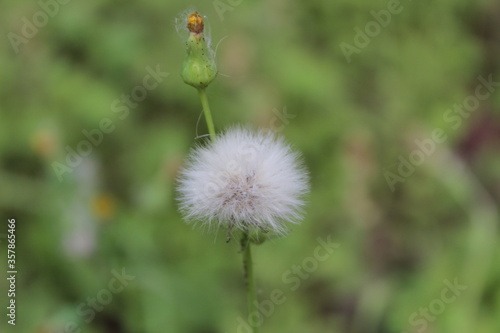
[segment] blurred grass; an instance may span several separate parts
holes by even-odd
[[[474,92],[479,74],[499,81],[500,7],[496,1],[402,2],[403,10],[348,63],[338,45],[353,42],[356,26],[363,28],[372,18],[370,11],[386,9],[387,2],[314,0],[307,2],[244,2],[219,17],[213,2],[193,3],[209,20],[221,75],[207,90],[218,130],[239,122],[268,128],[285,109],[289,116],[280,131],[303,155],[311,174],[312,190],[305,220],[288,237],[265,244],[255,250],[256,271],[261,300],[276,288],[284,291],[287,300],[265,321],[262,332],[414,332],[419,328],[409,322],[411,315],[440,297],[443,281],[456,279],[469,287],[422,332],[499,332],[500,326],[498,207],[500,199],[500,94],[496,91],[455,129],[442,117],[447,110]],[[206,234],[181,222],[175,201],[175,177],[186,153],[206,130],[203,120],[196,126],[201,107],[195,90],[183,83],[178,73],[186,50],[174,27],[175,18],[187,5],[180,1],[91,1],[62,4],[58,12],[16,55],[6,37],[0,47],[0,213],[2,220],[17,218],[18,316],[15,328],[0,321],[1,332],[62,332],[67,322],[73,321],[85,332],[235,332],[245,305],[237,242],[225,244],[223,235]],[[398,156],[408,157],[415,149],[414,139],[428,139],[435,128],[442,128],[448,139],[392,192],[386,181],[386,171],[397,172]],[[85,137],[81,131],[96,129],[106,116],[117,127],[60,183],[52,162],[64,162],[67,147],[75,148]],[[292,292],[282,274],[313,254],[319,237],[329,236],[341,246]],[[113,271],[124,269],[136,278],[88,323],[76,311],[80,304],[107,287]],[[123,119],[112,108],[113,103],[142,83],[148,66],[171,74]],[[20,34],[24,17],[31,18],[40,8],[36,1],[3,1],[0,12],[0,24],[5,36],[10,32]],[[6,239],[1,239],[1,258],[6,258]],[[0,279],[0,290],[5,293],[7,280]],[[6,272],[6,259],[1,259],[0,270]]]

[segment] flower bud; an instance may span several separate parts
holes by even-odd
[[[196,12],[194,12],[188,17],[187,27],[189,31],[189,36],[187,42],[187,55],[183,63],[181,74],[184,82],[196,88],[205,88],[215,79],[217,72],[213,51],[210,48],[204,36],[204,22],[202,16]]]

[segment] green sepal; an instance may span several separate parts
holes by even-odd
[[[215,78],[217,74],[217,70],[214,58],[212,52],[208,47],[203,33],[197,34],[191,32],[187,42],[187,55],[183,63],[181,74],[184,82],[198,89],[207,87]]]

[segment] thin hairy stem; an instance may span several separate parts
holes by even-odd
[[[208,129],[210,136],[212,143],[215,139],[216,134],[211,113],[205,88],[200,88],[198,90],[204,113],[207,124]]]
[[[251,252],[251,244],[247,231],[242,235],[241,244],[243,257],[244,277],[247,295],[247,307],[248,315],[254,313],[258,313],[257,304],[257,300],[255,287],[255,283],[253,271],[253,264]],[[259,329],[258,325],[252,325],[253,333],[258,333]]]

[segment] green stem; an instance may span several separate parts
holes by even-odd
[[[215,139],[216,134],[210,110],[205,88],[199,88],[198,90],[202,105],[208,129],[210,136],[212,143]]]
[[[242,237],[241,242],[242,251],[243,255],[244,277],[247,294],[247,305],[248,315],[254,312],[258,314],[257,304],[257,300],[255,288],[255,283],[253,271],[253,265],[251,251],[251,243],[247,232],[245,232]],[[253,333],[259,333],[259,328],[256,324],[253,328]]]

